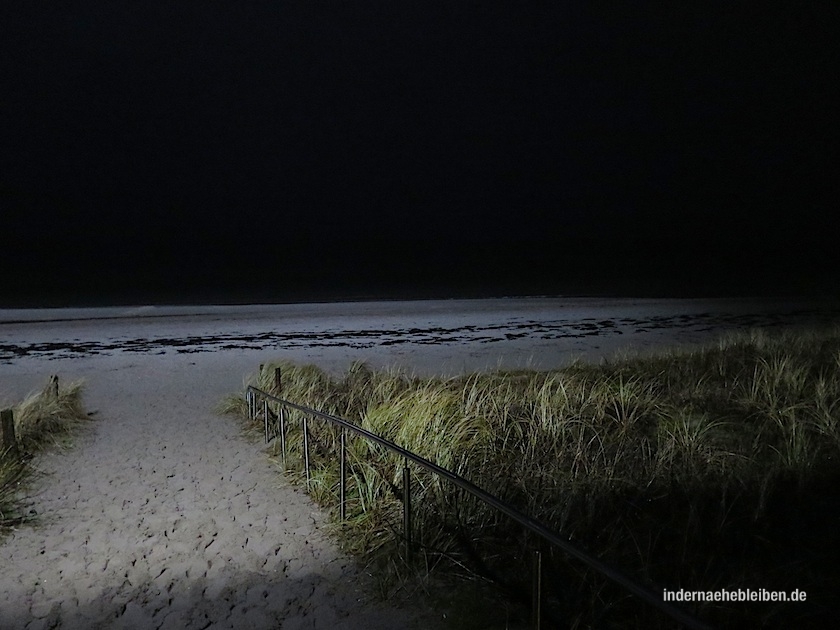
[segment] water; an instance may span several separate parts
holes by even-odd
[[[0,309],[0,363],[9,367],[29,361],[55,361],[142,355],[253,355],[255,363],[281,358],[317,363],[331,370],[342,370],[353,360],[365,360],[377,367],[400,366],[421,373],[449,374],[474,370],[530,367],[540,369],[558,368],[577,358],[596,360],[623,350],[643,351],[660,347],[710,342],[728,331],[840,322],[840,303],[828,300],[535,298],[415,301],[226,306],[150,306],[77,309]]]

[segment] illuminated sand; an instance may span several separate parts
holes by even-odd
[[[279,480],[257,445],[243,438],[235,422],[212,411],[224,394],[241,390],[243,377],[260,363],[278,358],[315,362],[337,372],[359,357],[376,365],[401,364],[423,372],[450,372],[506,366],[557,367],[577,355],[595,357],[629,345],[644,347],[705,340],[727,328],[832,319],[837,311],[818,311],[809,306],[684,302],[591,302],[506,300],[498,302],[455,302],[169,310],[157,309],[98,311],[94,316],[127,314],[130,318],[79,320],[79,313],[46,313],[55,322],[0,323],[0,396],[6,403],[41,385],[52,372],[64,379],[86,378],[85,405],[98,419],[69,452],[47,454],[35,461],[44,476],[35,480],[32,506],[41,516],[40,525],[16,530],[0,548],[0,628],[87,628],[431,628],[443,625],[442,612],[375,602],[373,581],[336,549],[319,528],[324,517],[305,495]],[[5,312],[0,320],[39,319],[45,315]]]
[[[88,376],[87,406],[98,410],[95,428],[79,439],[74,450],[41,458],[37,465],[45,474],[32,503],[44,520],[38,528],[20,528],[0,549],[0,628],[46,627],[61,618],[63,628],[206,628],[274,628],[282,621],[284,628],[377,628],[410,627],[424,615],[367,603],[374,589],[318,530],[323,517],[305,495],[280,482],[257,446],[242,438],[235,423],[211,411],[220,391],[211,366],[193,365],[183,356],[154,360],[99,359],[102,371]],[[418,628],[432,625],[428,617]]]

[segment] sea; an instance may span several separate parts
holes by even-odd
[[[730,298],[720,299],[659,299],[560,297],[517,298],[188,306],[143,305],[88,308],[0,309],[0,364],[9,367],[34,361],[61,361],[124,356],[249,354],[255,361],[284,359],[318,364],[331,371],[342,371],[353,361],[365,361],[374,367],[407,369],[419,374],[451,375],[468,371],[529,368],[546,369],[561,367],[575,360],[599,361],[622,355],[713,343],[733,332],[755,329],[775,330],[807,326],[832,326],[840,323],[840,301],[833,299]]]

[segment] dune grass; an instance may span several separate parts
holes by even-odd
[[[60,386],[52,377],[42,391],[28,395],[19,405],[13,406],[15,434],[17,441],[16,450],[8,449],[0,454],[0,529],[20,524],[31,518],[21,512],[21,486],[30,470],[28,464],[33,454],[50,447],[65,447],[75,429],[88,419],[81,402],[83,382],[75,382]]]
[[[283,370],[283,398],[346,418],[461,475],[561,533],[642,582],[674,590],[760,589],[808,592],[808,603],[722,603],[685,606],[709,622],[722,626],[823,627],[840,586],[840,464],[840,329],[745,333],[727,336],[714,345],[641,357],[626,356],[594,365],[578,363],[562,370],[483,373],[447,378],[420,378],[394,371],[374,371],[357,362],[340,378],[332,378],[316,367],[283,363],[266,365],[249,382],[272,392],[274,366]],[[526,599],[529,550],[539,544],[513,523],[460,490],[419,469],[413,469],[414,536],[420,547],[413,563],[493,581],[512,597]],[[335,526],[350,551],[373,558],[398,552],[401,527],[400,477],[403,462],[364,440],[349,441],[348,519]],[[552,549],[545,578],[549,613],[569,627],[672,627],[672,623],[583,566]],[[338,501],[337,432],[320,421],[311,421],[313,471],[308,489],[316,500],[334,511]],[[288,472],[300,482],[301,430],[293,413],[288,436]],[[228,409],[246,413],[241,399],[230,399]]]

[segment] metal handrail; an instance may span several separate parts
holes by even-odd
[[[710,630],[711,626],[707,625],[681,609],[666,602],[652,590],[637,583],[620,571],[607,565],[568,539],[561,536],[538,521],[523,513],[462,477],[380,436],[341,418],[285,400],[250,385],[246,388],[246,398],[249,404],[249,417],[254,420],[257,414],[254,396],[260,396],[265,401],[270,401],[328,421],[382,446],[412,462],[460,487],[490,506],[507,515],[522,526],[581,561],[685,626],[694,630]],[[268,441],[268,416],[266,412],[266,441]],[[408,481],[404,474],[404,482]]]

